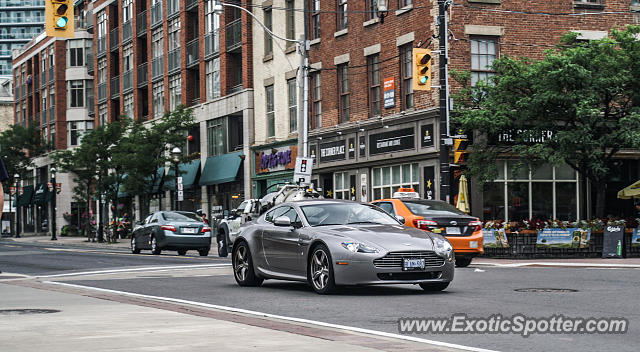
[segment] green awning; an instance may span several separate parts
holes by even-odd
[[[163,183],[165,174],[165,167],[161,167],[157,169],[155,178],[151,194],[157,194],[162,192],[162,188],[161,187]],[[151,182],[151,177],[149,177],[145,179],[147,182]]]
[[[33,197],[33,203],[39,205],[44,205],[50,198],[48,194],[49,193],[47,183],[41,183],[36,186],[35,191]]]
[[[17,201],[16,206],[20,207],[22,206],[26,206],[32,203],[32,199],[34,191],[34,187],[31,185],[27,186],[24,186],[23,190],[23,194],[18,196],[18,200]]]
[[[242,152],[235,152],[222,155],[209,157],[206,160],[202,173],[199,184],[201,186],[217,184],[235,181],[239,169],[243,161],[242,156],[243,156]]]
[[[197,178],[200,174],[200,159],[196,159],[188,163],[182,163],[178,165],[179,170],[179,174],[183,179],[183,185],[184,189],[188,189],[192,187],[197,184],[196,182]],[[167,172],[167,176],[171,177],[165,182],[164,189],[169,190],[175,190],[175,170],[173,165]]]

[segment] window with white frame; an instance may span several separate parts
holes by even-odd
[[[378,18],[378,13],[377,0],[366,0],[365,7],[366,5],[366,14],[365,16],[366,20],[371,20],[377,18]]]
[[[266,114],[267,124],[267,137],[275,137],[275,113],[274,109],[275,105],[274,100],[274,85],[269,85],[265,87]]]
[[[381,90],[380,67],[380,59],[379,54],[374,54],[367,57],[367,71],[369,90],[369,98],[370,116],[381,116]]]
[[[311,0],[310,21],[310,39],[319,39],[321,34],[320,29],[320,0]]]
[[[129,118],[134,118],[134,108],[133,97],[133,93],[131,93],[124,96],[123,101],[124,115]]]
[[[336,27],[336,31],[341,31],[339,30],[347,29],[348,20],[347,11],[347,0],[336,0],[337,2],[337,9],[336,20],[337,22]]]
[[[101,126],[105,126],[108,122],[108,111],[107,104],[100,104],[98,108],[98,114],[99,122]]]
[[[84,66],[84,49],[85,45],[84,40],[67,40],[68,56],[68,65],[71,67],[79,67]]]
[[[403,8],[412,5],[412,0],[398,0],[398,8]]]
[[[219,57],[218,57],[206,62],[206,90],[207,100],[212,100],[221,97],[220,82],[220,61]]]
[[[181,104],[181,76],[178,74],[170,77],[169,85],[170,111],[174,111],[177,106]]]
[[[133,68],[133,53],[132,44],[130,43],[123,47],[123,70],[124,72],[131,71]]]
[[[68,142],[69,146],[75,146],[81,144],[83,136],[92,130],[94,125],[93,121],[73,121],[68,123]]]
[[[163,36],[163,32],[162,27],[160,27],[152,31],[152,58],[162,57],[164,52]]]
[[[322,72],[319,71],[311,73],[311,80],[312,112],[312,118],[310,122],[310,128],[313,129],[322,127],[322,101],[321,78],[321,73]]]
[[[48,57],[49,61],[49,67],[50,69],[54,67],[55,63],[54,48],[52,44],[49,48],[49,53]],[[50,81],[52,78],[53,77],[49,77]]]
[[[414,104],[414,95],[412,82],[413,76],[413,60],[412,55],[413,43],[409,43],[404,45],[400,47],[400,63],[401,73],[402,109],[404,110],[408,109],[413,108]]]
[[[105,10],[101,11],[97,14],[97,30],[98,38],[103,38],[106,36],[107,30],[107,15]]]
[[[154,117],[158,118],[163,116],[165,111],[164,94],[164,85],[163,81],[159,81],[154,83],[152,89],[152,97],[153,101]]]
[[[69,107],[73,108],[78,107],[84,107],[84,80],[72,80],[68,81],[69,93]]]
[[[542,165],[533,170],[514,160],[500,160],[498,164],[498,176],[494,182],[485,183],[483,193],[484,220],[504,219],[510,221],[527,220],[532,218],[541,219],[557,219],[567,221],[574,221],[578,219],[578,173],[566,164],[557,166],[547,165]]]
[[[496,38],[480,37],[472,37],[470,41],[471,47],[471,83],[474,87],[478,81],[487,79],[495,74],[491,67],[497,56],[497,51]]]
[[[405,164],[374,168],[372,170],[372,177],[373,199],[391,198],[392,194],[402,187],[413,188],[416,192],[420,193],[420,171],[418,163],[412,163],[410,164]]]
[[[132,6],[133,1],[131,0],[122,0],[122,9],[123,18],[122,20],[124,24],[132,19],[133,4]]]
[[[101,57],[103,58],[98,59],[97,70],[97,76],[98,84],[106,83],[107,77],[106,67],[107,67],[106,57]]]
[[[175,18],[169,22],[168,29],[168,50],[171,51],[180,47],[180,37],[179,39],[180,31],[181,22],[180,24],[180,18]]]
[[[297,99],[297,93],[296,78],[292,78],[287,81],[288,100],[289,122],[289,132],[293,133],[297,131],[297,112],[298,108]]]
[[[338,172],[334,174],[334,180],[333,199],[340,199],[351,200],[351,192],[350,175],[346,172]]]
[[[219,40],[220,18],[219,14],[215,13],[214,10],[215,0],[206,0],[205,13],[205,33],[208,34],[213,33],[212,44],[212,52],[219,52]]]
[[[41,110],[43,115],[42,118],[44,122],[46,120],[46,116],[44,116],[44,114],[47,109],[47,103],[48,93],[46,88],[42,90],[41,97]]]

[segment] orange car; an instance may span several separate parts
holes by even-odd
[[[444,235],[450,242],[454,248],[456,267],[467,267],[471,262],[473,257],[483,253],[483,240],[482,223],[478,218],[472,217],[460,211],[453,206],[443,201],[420,199],[418,194],[411,188],[401,188],[389,199],[381,199],[370,202],[398,218],[404,218],[405,225]]]

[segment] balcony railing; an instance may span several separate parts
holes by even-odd
[[[0,1],[0,7],[25,7],[23,6],[32,7],[43,7],[45,6],[44,1],[34,0],[4,0]]]
[[[186,0],[185,8],[186,10],[190,10],[198,5],[198,0]]]
[[[90,75],[94,73],[95,72],[94,67],[94,62],[93,53],[89,51],[86,56],[87,71]]]
[[[241,46],[241,18],[233,21],[225,27],[226,39],[226,50],[232,50],[236,48]]]
[[[169,50],[168,57],[168,72],[170,73],[172,72],[180,69],[180,48],[177,48],[170,51]]]
[[[148,83],[148,64],[145,62],[137,67],[137,73],[138,87],[143,87],[147,85]]]
[[[118,28],[114,28],[114,29],[110,31],[110,49],[111,51],[115,51],[118,50],[119,44],[120,42],[119,37],[119,33]]]
[[[52,83],[54,80],[54,72],[53,67],[50,67],[49,70],[48,79],[49,77],[49,83]]]
[[[97,39],[97,56],[99,57],[105,54],[106,52],[106,39],[105,37],[101,37]]]
[[[75,16],[74,29],[78,30],[79,29],[83,29],[85,30],[93,27],[93,16]]]
[[[112,99],[117,98],[119,97],[120,93],[119,80],[119,76],[114,76],[116,77],[111,78],[110,93],[111,93],[110,96]]]
[[[136,26],[136,32],[137,36],[141,36],[146,34],[147,30],[147,11],[145,10],[143,11],[137,15]]]
[[[133,70],[130,70],[123,72],[122,76],[123,84],[123,92],[127,92],[133,89],[133,73],[132,75]]]
[[[106,82],[104,83],[102,83],[98,84],[98,102],[100,103],[106,101],[107,97],[107,86]]]
[[[162,3],[161,1],[151,6],[151,26],[152,28],[162,23],[163,18],[162,13]]]
[[[208,58],[218,53],[219,53],[219,33],[218,31],[214,31],[205,35],[204,39],[205,51],[205,58]]]
[[[199,56],[199,39],[197,38],[187,43],[186,47],[187,51],[187,61],[186,65],[189,67],[195,64],[198,64]]]
[[[122,26],[122,42],[125,43],[131,40],[132,38],[132,24],[131,20],[127,20],[129,21],[123,23]]]
[[[152,80],[155,80],[159,78],[163,77],[164,69],[163,57],[157,57],[152,60]]]
[[[168,0],[167,5],[167,18],[170,18],[178,14],[180,9],[180,1],[178,0]]]

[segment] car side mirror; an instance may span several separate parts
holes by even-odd
[[[406,221],[404,217],[399,215],[395,217],[397,218],[396,219],[402,224],[405,224],[405,220]]]
[[[280,216],[274,220],[274,224],[277,226],[280,226],[287,227],[291,226],[291,221],[288,217],[284,216]]]

